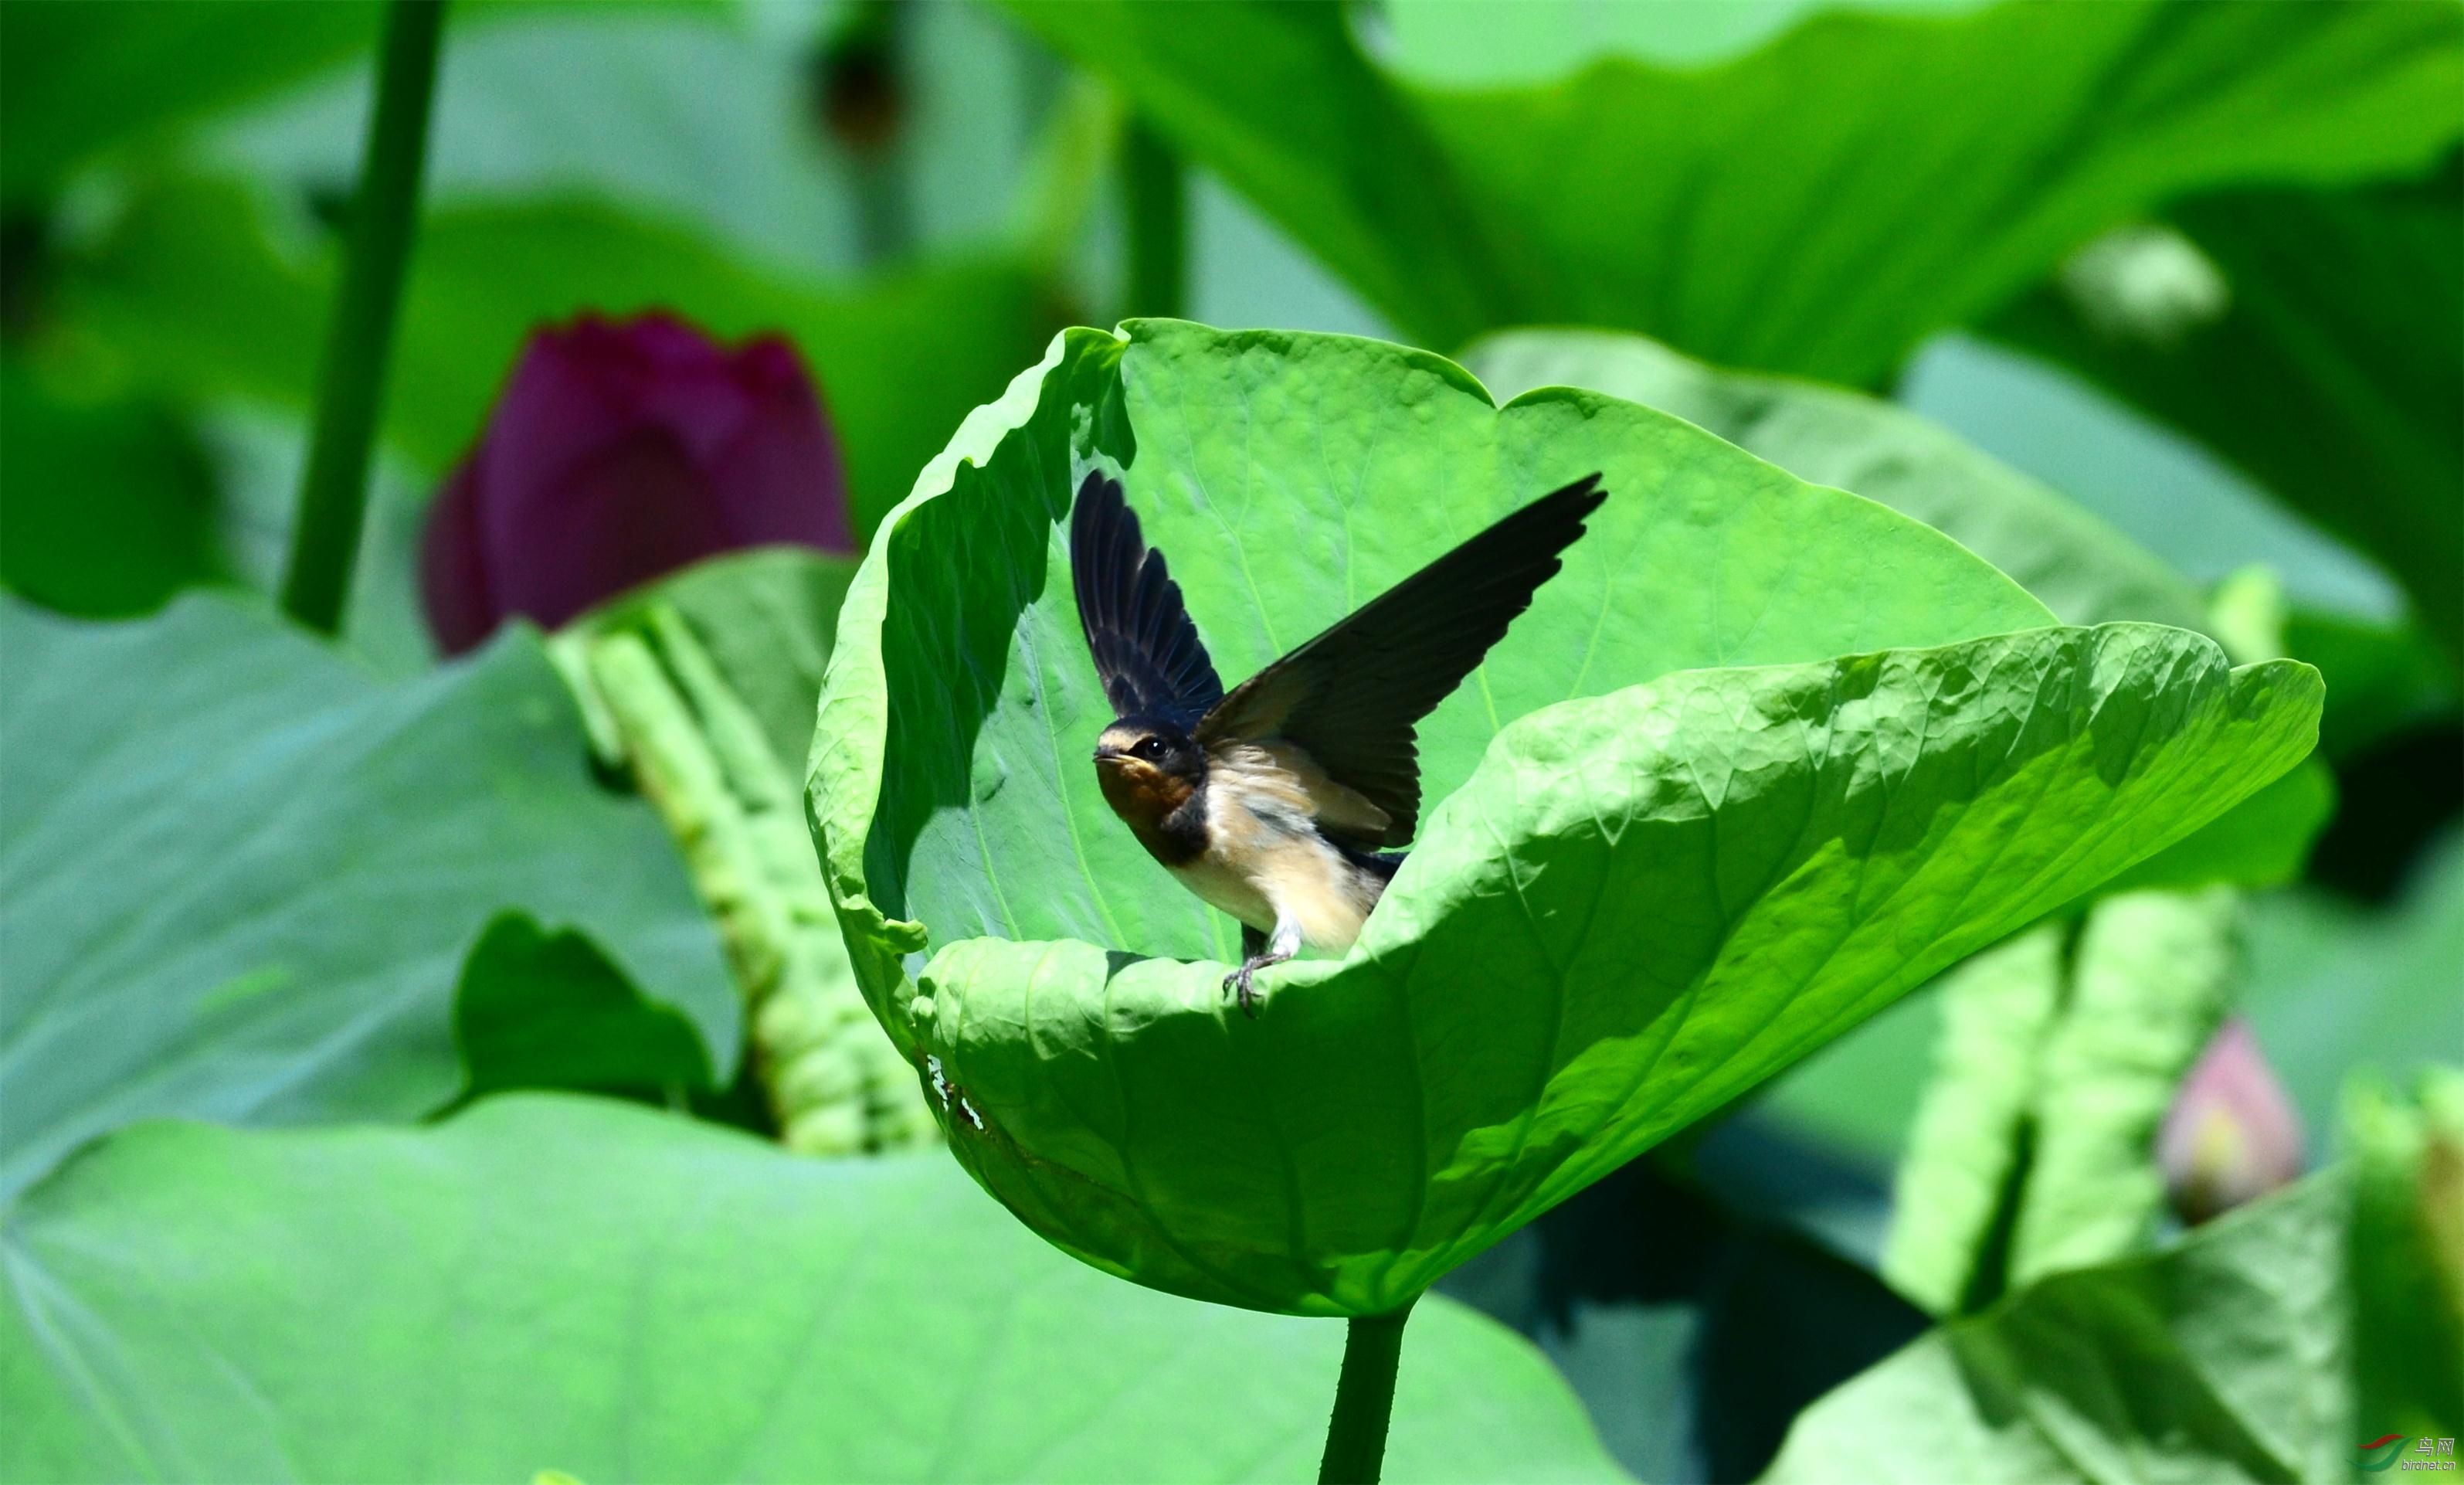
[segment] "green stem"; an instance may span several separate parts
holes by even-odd
[[[1411,1310],[1409,1306],[1384,1316],[1353,1318],[1348,1321],[1345,1350],[1319,1477],[1320,1485],[1377,1485],[1393,1403],[1403,1329]]]
[[[1122,168],[1128,233],[1128,315],[1178,318],[1186,313],[1188,192],[1187,172],[1178,155],[1141,120],[1132,120],[1123,144]]]
[[[351,215],[344,261],[320,366],[311,441],[282,587],[281,606],[300,622],[326,633],[337,632],[349,588],[364,514],[368,466],[400,292],[415,223],[443,11],[442,0],[392,0],[382,39],[377,86]]]

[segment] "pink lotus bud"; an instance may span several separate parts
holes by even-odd
[[[512,614],[553,628],[623,590],[714,554],[766,543],[792,543],[843,552],[853,550],[841,456],[812,384],[793,348],[773,335],[730,349],[672,315],[653,313],[620,322],[590,315],[533,334],[476,446],[441,488],[429,514],[422,555],[423,594],[431,631],[449,654],[472,649]]]
[[[2244,1020],[2233,1016],[2218,1031],[2182,1083],[2165,1118],[2157,1139],[2157,1158],[2173,1207],[2186,1223],[2197,1224],[2294,1181],[2303,1168],[2303,1141],[2300,1121]]]

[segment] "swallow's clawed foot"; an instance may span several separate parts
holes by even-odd
[[[1263,993],[1254,986],[1253,977],[1257,971],[1283,961],[1282,957],[1270,955],[1258,955],[1250,958],[1238,969],[1226,976],[1222,982],[1223,994],[1236,997],[1242,1012],[1249,1019],[1256,1019]]]

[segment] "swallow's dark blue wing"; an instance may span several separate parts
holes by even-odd
[[[1071,574],[1082,626],[1110,703],[1118,717],[1152,716],[1189,730],[1223,698],[1222,686],[1160,553],[1145,545],[1135,515],[1128,508],[1120,483],[1093,471],[1081,485],[1071,516]]]
[[[1561,568],[1560,553],[1584,533],[1584,521],[1606,499],[1596,473],[1540,499],[1499,521],[1244,681],[1205,717],[1195,734],[1199,742],[1281,738],[1300,745],[1333,781],[1367,798],[1390,818],[1382,836],[1364,845],[1400,846],[1413,838],[1419,801],[1415,726],[1466,677],[1529,604],[1537,587]]]

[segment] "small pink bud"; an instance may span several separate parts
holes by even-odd
[[[2165,1118],[2157,1139],[2157,1156],[2173,1208],[2186,1223],[2198,1224],[2294,1181],[2303,1168],[2303,1140],[2299,1119],[2267,1063],[2246,1021],[2234,1016],[2220,1028],[2182,1083]]]
[[[652,312],[622,322],[590,315],[533,333],[475,447],[441,487],[428,516],[422,553],[422,591],[431,630],[448,654],[472,649],[512,614],[553,628],[627,588],[716,553],[774,543],[852,551],[841,454],[812,384],[795,351],[780,337],[762,336],[731,349],[674,316]]]

